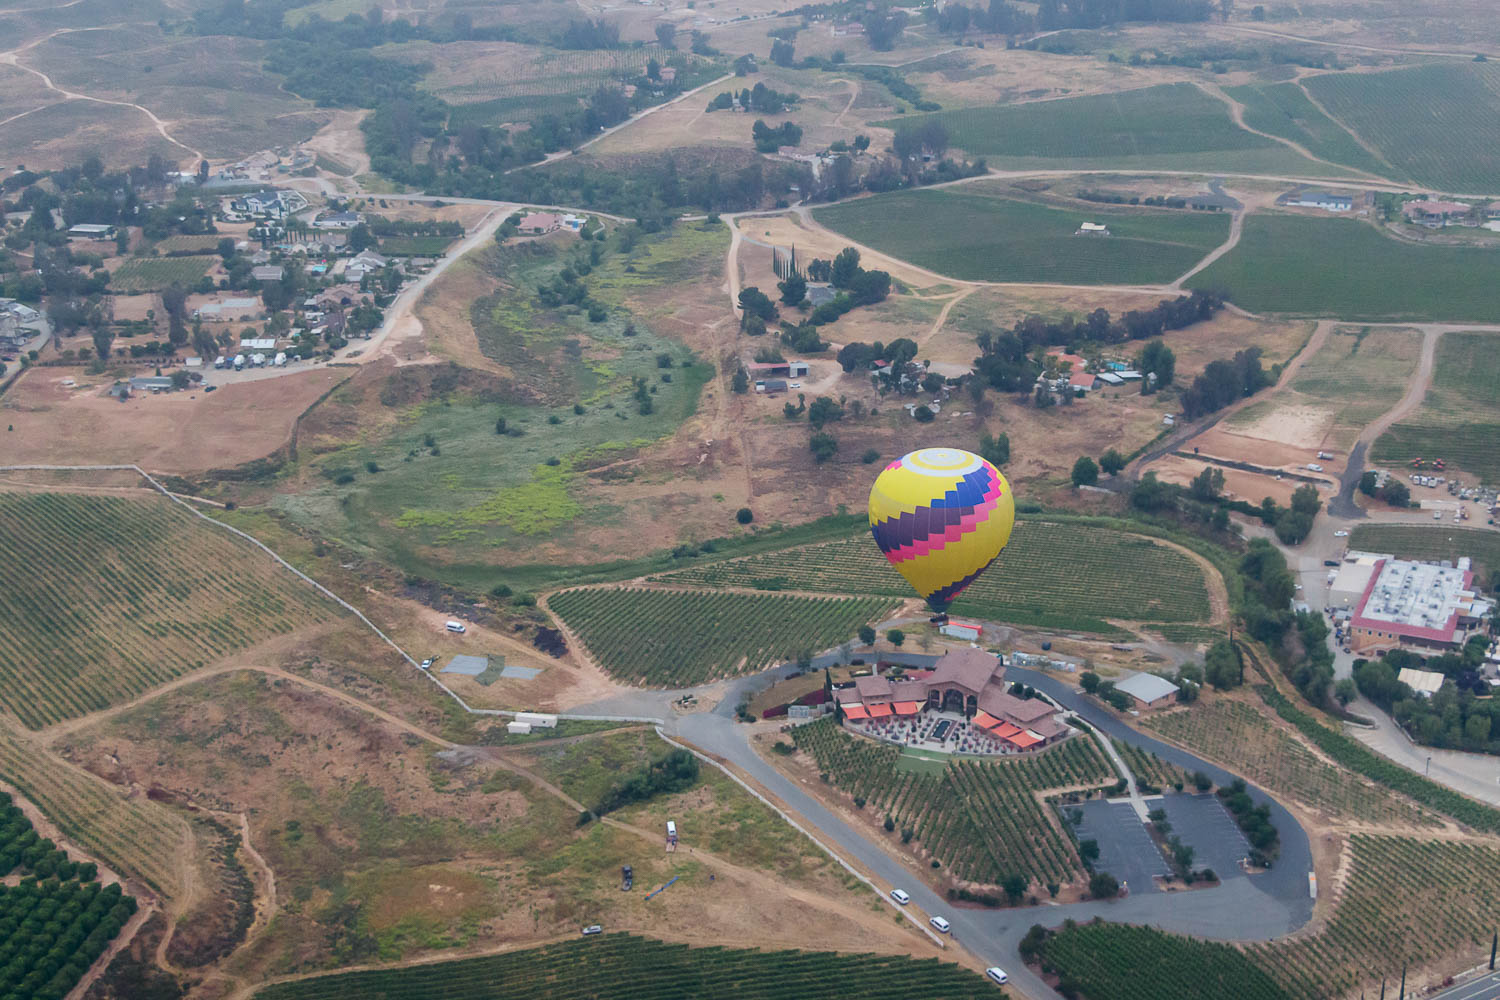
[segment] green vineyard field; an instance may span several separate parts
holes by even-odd
[[[10,568],[0,581],[0,704],[33,729],[122,703],[156,686],[272,636],[334,617],[338,609],[257,550],[165,500],[92,495],[0,493],[0,559]]]
[[[1288,995],[1240,950],[1227,945],[1177,936],[1146,927],[1098,922],[1068,927],[1045,940],[1039,953],[1075,991],[1092,1000],[1221,1000],[1230,996],[1238,1000],[1284,1000]]]
[[[954,602],[952,613],[1028,625],[1111,634],[1119,631],[1101,619],[1189,623],[1207,621],[1211,612],[1201,569],[1179,551],[1114,529],[1067,523],[1018,520],[1009,543],[994,564]],[[866,534],[855,538],[696,567],[660,578],[673,583],[910,597],[911,590]]]
[[[111,276],[110,287],[117,292],[142,292],[158,290],[175,283],[188,288],[199,282],[215,258],[205,255],[163,258],[135,257],[127,259]]]
[[[1096,788],[1114,783],[1118,776],[1092,739],[1077,736],[1063,745],[1034,756],[991,762],[969,758],[952,760],[938,775],[898,768],[899,748],[848,735],[830,717],[794,729],[796,746],[814,758],[820,771],[837,787],[864,802],[874,816],[891,815],[898,829],[912,828],[915,840],[956,878],[998,886],[1009,875],[1020,874],[1033,884],[1066,883],[1084,873],[1070,840],[1037,800],[1037,793],[1064,788]]]
[[[658,686],[683,686],[733,674],[753,672],[797,655],[801,650],[819,651],[849,640],[862,626],[894,609],[895,601],[871,597],[849,598],[818,598],[732,593],[690,592],[627,588],[603,588],[565,591],[549,597],[549,606],[582,640],[602,667],[620,679]]]
[[[1347,131],[1317,108],[1297,83],[1284,82],[1255,84],[1226,88],[1226,94],[1245,105],[1244,117],[1246,126],[1296,142],[1318,157],[1376,175],[1389,176],[1393,171],[1359,144]]]
[[[611,935],[479,958],[325,976],[267,987],[257,994],[259,1000],[551,1000],[580,1000],[605,996],[646,1000],[732,997],[736,1000],[883,1000],[989,1000],[997,995],[994,986],[971,971],[933,959],[795,951],[767,952],[670,944],[626,934]]]

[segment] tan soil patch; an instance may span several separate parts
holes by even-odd
[[[1224,493],[1229,497],[1257,504],[1268,495],[1282,506],[1289,505],[1293,491],[1302,484],[1296,481],[1233,469],[1218,467],[1225,477]],[[1145,471],[1155,472],[1160,480],[1186,486],[1210,463],[1176,456],[1169,456],[1149,465]]]
[[[1316,449],[1321,445],[1334,422],[1335,411],[1311,405],[1287,405],[1263,412],[1244,423],[1231,419],[1228,423],[1235,435],[1281,443],[1302,449]]]

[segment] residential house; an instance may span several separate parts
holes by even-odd
[[[284,268],[278,265],[266,265],[252,268],[251,277],[258,282],[282,281],[284,277]]]
[[[1438,228],[1467,219],[1475,208],[1467,203],[1436,200],[1410,201],[1404,205],[1403,212],[1408,220],[1432,228]]]
[[[1070,389],[1074,390],[1093,391],[1099,387],[1100,381],[1097,375],[1079,370],[1075,370],[1071,373],[1068,384]]]
[[[661,68],[659,72],[659,78],[661,82],[669,84],[675,82],[677,71],[675,67],[669,66]]]
[[[562,216],[554,213],[529,213],[520,220],[518,227],[518,231],[523,234],[532,235],[540,235],[553,232],[560,228],[563,222]]]
[[[1283,204],[1292,207],[1316,208],[1331,212],[1346,212],[1353,210],[1354,200],[1352,196],[1332,193],[1325,190],[1305,190],[1286,195]]]
[[[346,212],[324,212],[313,221],[312,226],[319,229],[335,229],[342,230],[354,228],[365,221],[364,217],[361,213],[344,211]]]
[[[0,312],[0,349],[22,349],[33,334],[29,331],[23,332],[16,317],[8,312]]]
[[[115,238],[116,232],[115,226],[106,224],[79,224],[71,227],[68,231],[69,239],[92,240],[111,240]]]
[[[367,275],[383,271],[389,264],[389,260],[374,251],[367,249],[358,254],[347,263],[344,270],[344,277],[346,281],[357,283]]]
[[[1075,235],[1098,236],[1106,236],[1111,235],[1106,224],[1102,224],[1087,222],[1083,222],[1075,232]]]

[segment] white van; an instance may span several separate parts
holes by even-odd
[[[1000,967],[990,967],[985,970],[985,975],[998,984],[1005,984],[1009,980],[1007,975]]]
[[[950,925],[948,921],[940,916],[932,916],[929,921],[930,925],[940,933],[947,934],[950,930]]]
[[[463,623],[456,620],[450,620],[445,623],[445,627],[447,631],[461,634],[466,632],[466,627]]]
[[[676,838],[677,834],[677,830],[674,821],[666,821],[666,833],[669,838]]]
[[[906,906],[910,901],[910,896],[906,891],[899,889],[891,889],[890,894],[891,898],[901,905]]]

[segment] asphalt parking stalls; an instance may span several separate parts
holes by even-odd
[[[1082,813],[1083,821],[1074,828],[1078,842],[1093,839],[1099,844],[1100,854],[1094,865],[1095,870],[1108,872],[1135,893],[1159,891],[1152,877],[1169,875],[1169,869],[1133,808],[1128,802],[1111,803],[1103,800],[1095,800],[1064,808],[1065,815],[1076,809]],[[1149,800],[1153,808],[1158,800]]]
[[[1193,869],[1211,868],[1221,880],[1243,875],[1238,863],[1251,852],[1247,840],[1221,802],[1212,794],[1193,795],[1174,794],[1148,800],[1149,809],[1164,808],[1172,833],[1194,849]]]

